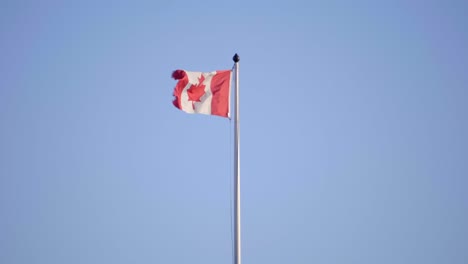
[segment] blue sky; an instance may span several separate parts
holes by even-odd
[[[18,264],[91,263],[231,263],[232,123],[221,117],[185,114],[171,105],[174,82],[170,77],[172,70],[212,71],[231,68],[234,52],[240,54],[241,122],[241,148],[243,263],[256,263],[463,264],[468,258],[468,120],[468,74],[467,4],[462,1],[239,1],[148,2],[130,1],[1,1],[0,11],[0,263]]]

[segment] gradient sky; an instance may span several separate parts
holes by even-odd
[[[232,262],[231,208],[232,194],[232,122],[215,116],[185,114],[172,106],[172,71],[179,68],[195,71],[231,69],[234,52],[240,54],[242,218],[243,263],[398,264],[466,264],[468,260],[468,3],[464,1],[159,1],[7,1],[0,2],[0,263],[10,264],[195,263],[216,264]]]

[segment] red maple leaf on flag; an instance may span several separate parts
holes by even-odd
[[[199,82],[196,84],[191,84],[190,88],[188,90],[187,88],[188,100],[191,101],[192,101],[192,105],[195,110],[194,103],[194,102],[198,102],[202,101],[200,99],[205,93],[205,86],[203,83],[205,79],[205,78],[202,73],[202,75],[198,78]]]

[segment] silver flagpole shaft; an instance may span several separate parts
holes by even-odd
[[[239,149],[240,143],[239,108],[239,61],[240,59],[237,53],[233,56],[233,60],[235,63],[235,93],[234,102],[235,106],[234,129],[235,129],[234,136],[234,202],[234,243],[234,264],[241,264],[241,223],[240,200],[240,153]]]

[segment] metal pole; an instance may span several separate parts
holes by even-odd
[[[235,63],[235,93],[234,102],[235,106],[234,129],[235,129],[234,134],[234,187],[234,239],[234,264],[241,264],[241,223],[240,200],[240,153],[239,149],[240,143],[239,108],[239,61],[240,59],[237,53],[233,56],[233,60]]]

